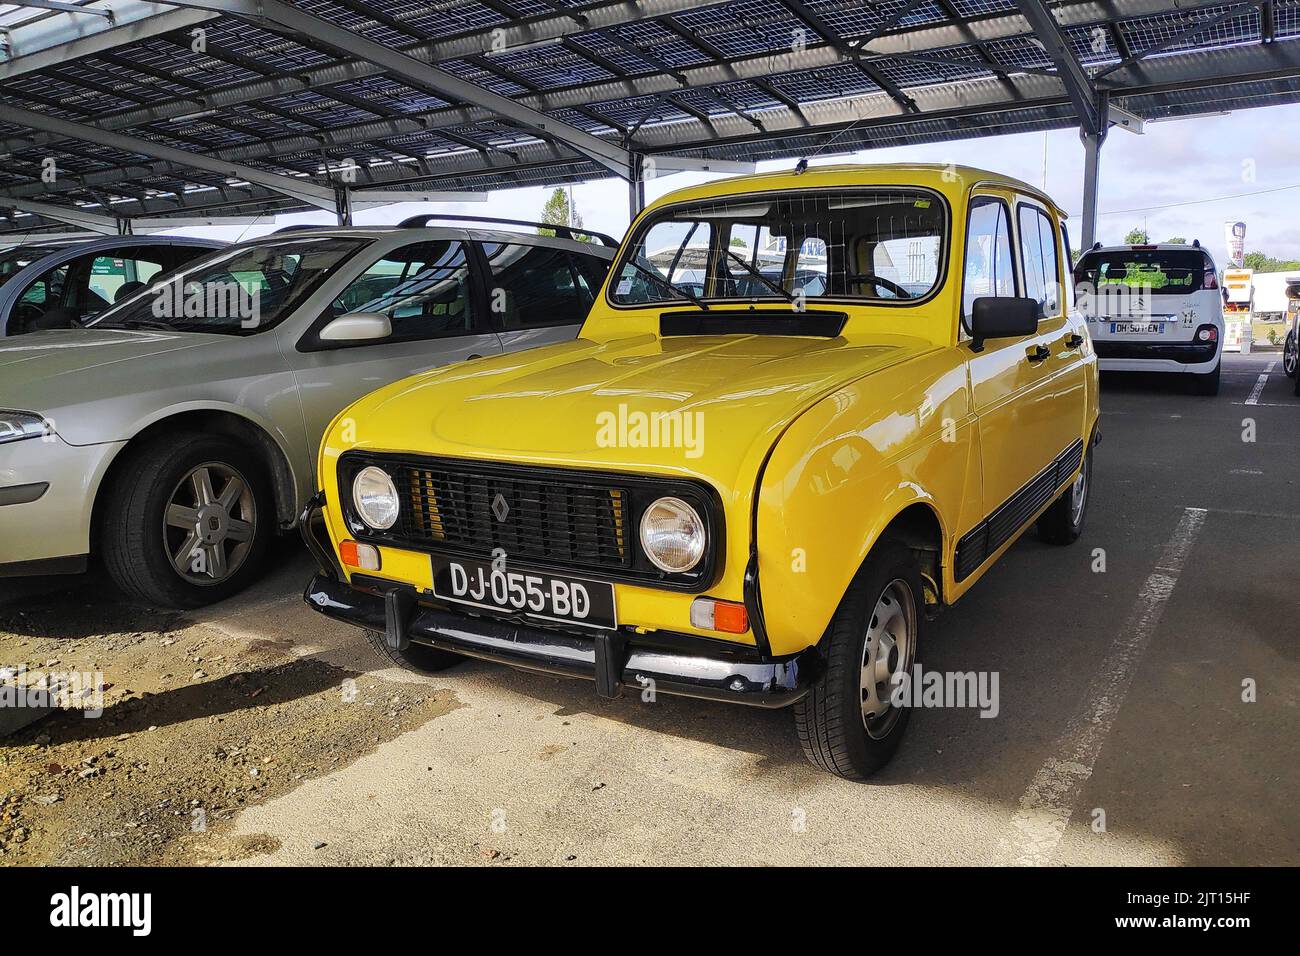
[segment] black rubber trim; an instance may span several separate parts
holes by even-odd
[[[62,557],[0,564],[0,577],[22,577],[81,573],[87,570],[90,555],[75,555]]]
[[[39,500],[49,488],[49,482],[38,482],[28,484],[0,487],[0,506],[30,503]]]
[[[699,311],[663,312],[660,317],[660,336],[759,334],[837,338],[849,319],[845,312],[779,310],[775,309],[727,311]]]
[[[989,556],[1009,540],[1055,497],[1062,485],[1074,475],[1082,460],[1084,444],[1081,438],[1074,442],[1050,464],[959,540],[954,561],[954,578],[959,583],[980,567]]]
[[[1198,344],[1151,344],[1131,342],[1127,343],[1093,339],[1093,344],[1096,355],[1101,359],[1169,360],[1182,364],[1200,364],[1213,360],[1218,352],[1218,343]]]

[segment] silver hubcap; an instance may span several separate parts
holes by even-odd
[[[1291,335],[1286,338],[1284,345],[1284,352],[1283,361],[1285,373],[1289,375],[1295,373],[1297,368],[1297,359],[1300,358],[1300,343],[1295,335]]]
[[[164,520],[164,543],[173,569],[188,582],[205,586],[221,583],[235,573],[247,558],[255,536],[257,516],[255,499],[249,484],[237,470],[225,463],[207,462],[192,469],[177,485],[169,499]]]
[[[1081,521],[1086,503],[1088,490],[1087,465],[1085,461],[1071,487],[1071,521],[1077,527]]]
[[[891,704],[890,698],[895,688],[895,675],[910,674],[914,660],[917,619],[915,602],[911,589],[903,579],[896,579],[889,583],[879,597],[870,617],[864,643],[860,685],[863,724],[869,736],[880,739],[888,735],[901,714],[901,710]]]

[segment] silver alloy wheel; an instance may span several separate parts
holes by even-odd
[[[1072,484],[1070,491],[1070,511],[1072,524],[1076,529],[1081,521],[1086,506],[1088,490],[1088,470],[1086,460],[1081,466],[1079,474]]]
[[[1285,338],[1283,357],[1284,372],[1288,377],[1297,374],[1297,361],[1300,357],[1300,337],[1294,331]]]
[[[868,735],[874,739],[884,739],[901,717],[902,710],[891,704],[891,696],[895,689],[895,675],[906,674],[910,680],[916,647],[917,619],[916,605],[911,587],[902,579],[894,579],[882,591],[871,614],[864,643],[860,682],[862,719]]]
[[[222,462],[206,462],[195,467],[182,478],[169,497],[164,516],[164,543],[171,566],[187,582],[201,586],[211,586],[229,579],[243,564],[252,548],[257,526],[256,501],[250,484],[234,467]]]

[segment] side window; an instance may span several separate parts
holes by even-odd
[[[401,247],[386,254],[347,286],[329,307],[330,318],[356,311],[388,315],[393,333],[384,343],[464,335],[480,331],[469,298],[469,268],[464,244],[454,240],[435,240]]]
[[[28,285],[19,299],[19,304],[33,306],[43,310],[59,306],[69,270],[66,263],[44,273]]]
[[[969,318],[974,300],[981,297],[1013,297],[1017,294],[1008,209],[1004,201],[990,197],[976,197],[973,201],[968,221],[963,282],[963,318]]]
[[[568,251],[551,247],[509,243],[483,242],[482,248],[490,266],[488,296],[492,310],[500,315],[505,331],[575,324],[583,321],[593,301],[594,291],[575,268]]]
[[[1058,315],[1060,298],[1058,267],[1058,246],[1052,222],[1044,211],[1034,206],[1021,204],[1018,208],[1022,263],[1025,280],[1025,295],[1039,302],[1042,317]]]
[[[571,253],[571,258],[576,268],[581,283],[589,290],[592,302],[604,283],[612,264],[611,260],[601,258],[597,256],[578,253]]]

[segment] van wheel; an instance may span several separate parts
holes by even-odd
[[[847,779],[862,780],[883,767],[891,759],[904,733],[911,711],[907,706],[896,706],[891,699],[898,679],[913,673],[924,615],[922,581],[918,564],[908,549],[895,541],[883,541],[877,546],[857,574],[828,627],[824,640],[827,664],[825,672],[806,697],[794,706],[794,717],[803,752],[812,765]]]
[[[1283,369],[1286,376],[1292,378],[1297,378],[1297,366],[1300,359],[1300,347],[1298,347],[1296,330],[1293,328],[1287,335],[1284,343],[1283,356]]]
[[[1069,487],[1064,490],[1053,503],[1038,519],[1037,530],[1041,539],[1049,543],[1064,545],[1072,543],[1080,536],[1086,518],[1088,505],[1091,497],[1093,446],[1091,440],[1085,448],[1083,462],[1079,473]]]
[[[367,629],[365,635],[372,647],[381,655],[399,666],[412,671],[424,673],[435,673],[449,668],[465,660],[464,656],[448,651],[410,642],[405,650],[397,650],[389,646],[385,632]]]
[[[167,434],[142,448],[128,461],[105,492],[99,538],[105,564],[117,585],[131,597],[159,607],[194,608],[220,601],[244,589],[258,577],[275,524],[275,507],[265,468],[259,457],[230,438],[194,433]]]
[[[1221,360],[1211,372],[1193,375],[1192,390],[1195,395],[1214,396],[1218,394],[1220,389],[1221,365]]]

